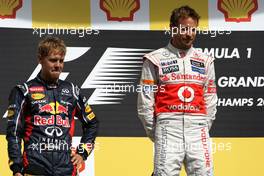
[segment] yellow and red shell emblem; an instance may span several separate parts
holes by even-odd
[[[218,0],[218,5],[217,3],[218,8],[225,16],[225,21],[230,22],[250,22],[252,14],[258,9],[258,4],[257,0]]]
[[[140,7],[140,1],[138,0],[100,0],[100,8],[104,11],[106,12],[108,22],[109,21],[133,21],[134,14]]]
[[[4,19],[5,18],[16,18],[16,11],[22,7],[22,0],[0,0],[0,18]]]
[[[39,100],[44,98],[45,96],[45,94],[41,93],[35,93],[30,96],[35,100]]]

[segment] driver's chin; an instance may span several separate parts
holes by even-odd
[[[185,49],[187,49],[191,48],[193,42],[191,41],[189,42],[184,42],[183,45]]]
[[[192,46],[187,44],[182,44],[182,45],[181,49],[186,50],[190,48]]]
[[[50,75],[51,77],[51,81],[57,81],[59,79],[60,73],[61,72],[56,72],[55,74],[54,72]]]

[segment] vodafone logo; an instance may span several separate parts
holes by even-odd
[[[194,97],[194,91],[191,87],[187,86],[182,86],[178,91],[178,95],[179,99],[183,102],[187,102],[188,103],[192,101],[193,101]]]

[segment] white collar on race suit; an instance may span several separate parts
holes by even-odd
[[[179,49],[175,47],[171,44],[171,40],[167,46],[168,49],[175,54],[178,58],[182,58],[186,56],[186,55],[190,55],[194,49],[192,46],[190,49],[184,50]]]

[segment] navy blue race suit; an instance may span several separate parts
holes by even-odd
[[[83,133],[80,144],[77,148],[76,152],[82,156],[84,160],[86,160],[94,145],[98,127],[98,122],[91,108],[88,104],[86,98],[80,94],[80,89],[71,83],[66,81],[59,80],[54,84],[49,84],[42,79],[39,74],[36,78],[13,88],[9,97],[7,134],[9,162],[10,167],[14,174],[18,172],[36,175],[77,175],[76,167],[71,163],[72,138],[74,131],[75,122],[74,117],[78,117],[82,125]],[[23,155],[21,152],[21,143],[22,139],[24,144]]]

